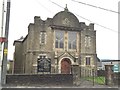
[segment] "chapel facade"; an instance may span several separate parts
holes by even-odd
[[[14,55],[14,73],[17,74],[25,74],[23,73],[30,74],[38,74],[45,73],[66,74],[70,74],[75,73],[80,75],[81,76],[91,76],[93,73],[93,69],[96,70],[97,68],[97,63],[96,42],[96,32],[94,29],[94,25],[95,24],[91,23],[87,26],[84,22],[79,22],[78,18],[66,8],[62,11],[58,12],[53,18],[47,18],[46,20],[42,20],[39,16],[35,16],[34,19],[34,23],[30,23],[28,27],[28,33],[26,37],[14,41],[15,50]],[[49,61],[49,65],[48,64],[44,64],[44,68],[46,68],[47,72],[46,70],[44,73],[42,66],[43,64],[39,65],[41,60],[45,62]],[[50,69],[46,67],[50,66]],[[47,61],[44,60],[46,59]]]

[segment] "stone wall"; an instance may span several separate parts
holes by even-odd
[[[73,75],[71,74],[34,74],[32,75],[7,75],[6,80],[6,84],[10,86],[12,85],[13,87],[13,85],[16,86],[72,86],[73,84]]]
[[[14,60],[14,72],[15,74],[19,74],[23,73],[23,64],[22,53],[23,49],[22,46],[22,42],[20,41],[15,41],[14,43],[15,47]]]
[[[120,86],[120,72],[118,73],[114,73],[113,81],[114,85],[116,85]]]

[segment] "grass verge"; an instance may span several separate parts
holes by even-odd
[[[87,77],[84,79],[91,81],[92,83],[94,79],[94,83],[96,83],[104,85],[105,83],[105,77],[102,76],[100,77],[95,76],[94,78],[92,77]]]

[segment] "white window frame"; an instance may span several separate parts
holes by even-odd
[[[40,32],[40,44],[46,44],[46,35],[47,37],[46,33],[47,32]],[[44,39],[44,42],[42,42],[42,41],[43,37]],[[44,35],[44,37],[41,35],[45,34]]]
[[[85,36],[85,47],[90,47],[91,45],[91,37],[89,36]]]

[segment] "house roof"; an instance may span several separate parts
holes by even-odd
[[[108,59],[104,59],[100,61],[103,62],[120,62],[120,60],[112,60]]]

